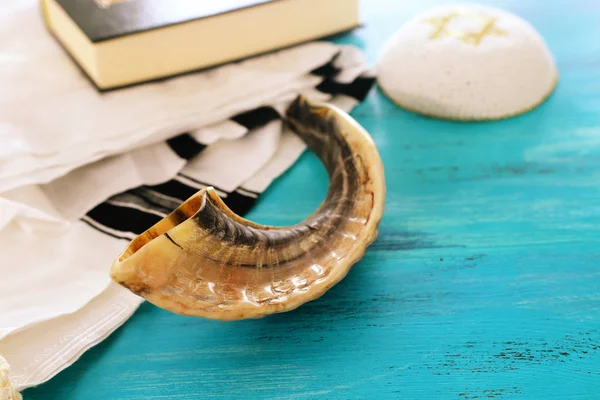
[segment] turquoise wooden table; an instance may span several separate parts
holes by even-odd
[[[488,1],[527,18],[543,34],[556,57],[561,76],[556,92],[543,106],[528,114],[501,122],[455,123],[429,119],[398,109],[376,90],[352,114],[373,135],[385,163],[388,188],[386,212],[378,240],[346,279],[321,298],[295,311],[258,320],[229,323],[181,317],[146,304],[114,335],[85,354],[79,361],[46,384],[24,392],[25,400],[171,399],[600,399],[600,2],[564,0],[542,1]],[[297,222],[312,212],[326,195],[327,175],[315,156],[307,152],[291,170],[273,184],[248,217],[259,222],[282,225]],[[363,2],[365,27],[338,40],[363,47],[373,62],[384,42],[400,24],[425,7],[442,2],[371,0]]]

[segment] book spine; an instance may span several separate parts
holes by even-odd
[[[45,0],[40,0],[40,9],[43,20],[48,29],[51,31],[53,30],[53,25],[52,27],[51,21],[48,14],[47,5],[47,1]]]

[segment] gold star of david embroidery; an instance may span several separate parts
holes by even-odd
[[[430,41],[450,36],[454,37],[468,44],[478,46],[485,36],[505,36],[507,32],[495,26],[496,22],[496,18],[490,17],[484,14],[472,11],[456,11],[440,17],[430,18],[424,21],[428,24],[432,25],[435,29],[429,37]],[[481,28],[477,31],[465,31],[449,27],[449,22],[459,18],[467,18],[481,22]]]

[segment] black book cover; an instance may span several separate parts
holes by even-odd
[[[284,0],[55,0],[93,43],[131,34],[178,24],[198,19],[205,18],[249,7],[257,6],[275,1],[286,1]]]

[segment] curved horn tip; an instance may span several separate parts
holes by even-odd
[[[320,104],[310,100],[303,95],[299,95],[288,107],[286,113],[286,118],[300,119],[304,116],[308,114],[314,109],[325,104]]]

